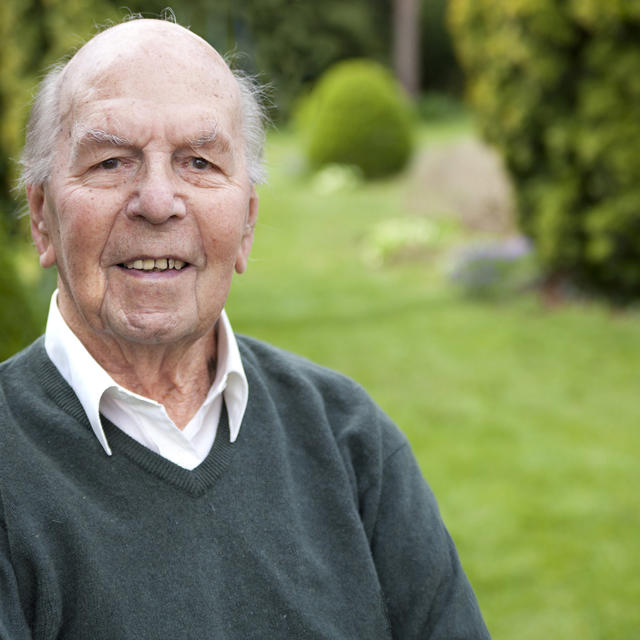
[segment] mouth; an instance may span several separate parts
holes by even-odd
[[[172,270],[180,271],[189,264],[176,258],[161,258],[157,259],[149,258],[140,258],[128,262],[119,264],[118,266],[131,270],[150,272],[160,272]]]

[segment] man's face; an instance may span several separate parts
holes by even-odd
[[[200,337],[215,324],[227,297],[234,269],[243,272],[250,250],[257,211],[256,194],[248,179],[239,126],[239,107],[236,84],[225,66],[207,58],[205,51],[188,43],[185,50],[163,47],[151,54],[141,46],[139,57],[129,56],[104,67],[98,75],[82,68],[69,100],[69,109],[63,120],[53,172],[43,189],[29,189],[35,240],[44,266],[57,265],[59,273],[59,305],[66,320],[85,343],[103,334],[129,343],[176,344]]]

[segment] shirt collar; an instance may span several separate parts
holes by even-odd
[[[55,290],[51,299],[45,334],[45,348],[49,357],[60,373],[76,394],[87,416],[93,432],[108,455],[112,453],[100,419],[100,400],[107,389],[113,388],[135,397],[151,401],[118,385],[91,355],[67,324],[58,308],[57,301],[58,290]],[[217,349],[217,366],[215,379],[204,402],[203,407],[213,401],[218,394],[223,393],[228,412],[230,436],[231,443],[236,441],[248,400],[248,383],[242,364],[239,349],[229,321],[224,309],[218,322]]]
[[[214,400],[219,393],[223,392],[229,420],[230,441],[233,442],[237,439],[241,423],[248,401],[248,382],[242,364],[239,349],[230,322],[224,309],[220,316],[217,329],[217,355],[216,376],[203,405],[205,406]]]

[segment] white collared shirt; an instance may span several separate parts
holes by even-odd
[[[214,381],[204,402],[182,431],[169,417],[164,406],[160,403],[132,392],[117,384],[90,354],[66,323],[57,307],[57,290],[52,294],[45,336],[45,348],[49,357],[76,394],[86,413],[94,433],[107,454],[112,453],[101,423],[100,413],[128,435],[158,454],[184,468],[193,469],[205,459],[215,439],[222,406],[223,395],[228,415],[231,442],[236,441],[248,399],[248,386],[236,340],[224,309],[218,323],[217,368]]]

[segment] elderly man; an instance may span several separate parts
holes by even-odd
[[[0,367],[0,638],[104,640],[178,638],[267,639],[488,638],[488,634],[454,548],[404,437],[356,384],[339,375],[254,340],[234,335],[223,309],[233,275],[246,269],[257,216],[256,182],[260,180],[261,113],[246,81],[235,77],[211,46],[182,27],[164,21],[134,20],[103,31],[45,79],[34,104],[24,156],[24,172],[34,241],[43,267],[58,266],[58,289],[52,300],[45,336]]]

